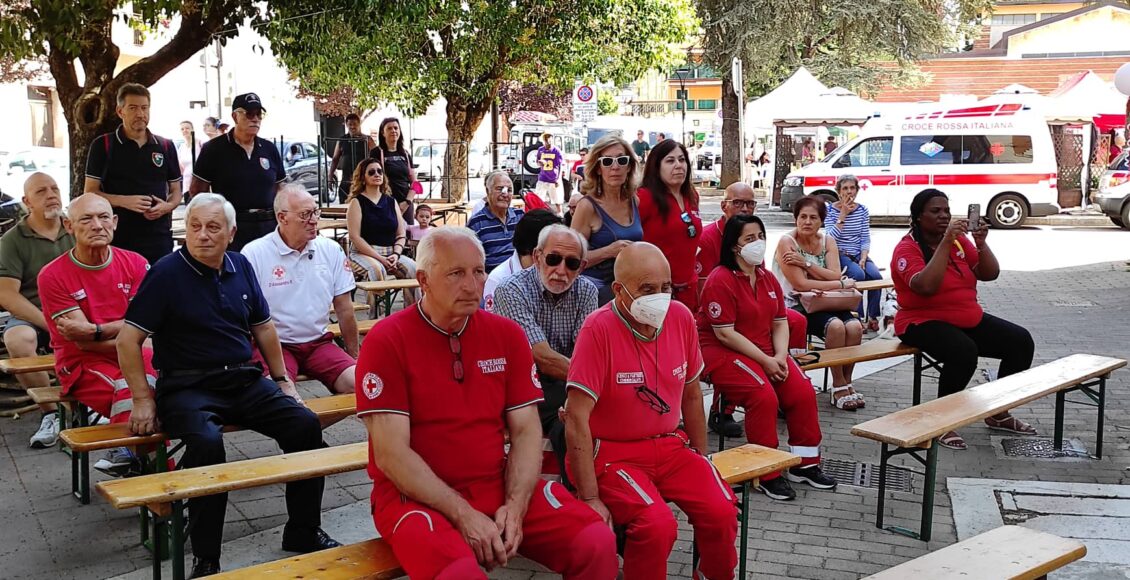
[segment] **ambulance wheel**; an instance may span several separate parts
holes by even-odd
[[[1109,217],[1109,218],[1113,224],[1120,228],[1127,229],[1125,223],[1121,218],[1117,217]]]
[[[1020,227],[1026,218],[1028,213],[1027,205],[1021,197],[1015,194],[1006,194],[996,197],[990,205],[987,216],[993,228],[1006,229],[1014,229]]]
[[[820,191],[812,194],[814,196],[819,198],[823,201],[827,203],[834,203],[838,200],[835,194],[827,191]]]
[[[1124,203],[1121,210],[1120,215],[1120,219],[1115,222],[1124,229],[1130,229],[1130,203]]]

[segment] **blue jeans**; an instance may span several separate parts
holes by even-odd
[[[859,256],[849,256],[840,252],[840,267],[846,267],[846,276],[858,282],[882,279],[882,273],[869,257],[862,268],[858,262]],[[874,320],[879,319],[882,291],[869,291],[866,298],[866,318]],[[862,317],[864,313],[862,305],[859,311]]]

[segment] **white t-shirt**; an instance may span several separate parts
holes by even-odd
[[[484,287],[483,304],[483,308],[490,312],[494,312],[494,291],[500,284],[514,274],[520,272],[523,268],[519,257],[516,250],[508,260],[500,264],[493,270],[489,274]]]
[[[348,260],[339,245],[330,239],[320,236],[309,242],[301,253],[285,245],[276,228],[273,232],[246,245],[241,252],[250,262],[270,308],[280,342],[294,344],[310,342],[324,335],[330,322],[329,311],[334,297],[354,291],[355,279]]]

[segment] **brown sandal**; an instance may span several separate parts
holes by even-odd
[[[1038,434],[1036,429],[1029,424],[1010,415],[1002,419],[997,419],[993,417],[989,417],[984,420],[989,429],[1023,435],[1034,435]]]
[[[964,439],[954,431],[951,430],[938,439],[938,444],[944,447],[955,450],[966,450],[968,447]]]

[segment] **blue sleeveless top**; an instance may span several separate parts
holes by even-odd
[[[635,242],[643,241],[643,230],[638,207],[633,196],[630,203],[632,217],[629,225],[625,226],[618,223],[594,200],[589,200],[601,217],[602,223],[600,229],[590,235],[588,242],[590,251],[604,247],[620,240],[627,240]],[[614,259],[604,261],[584,269],[583,274],[599,285],[610,285],[614,277]]]

